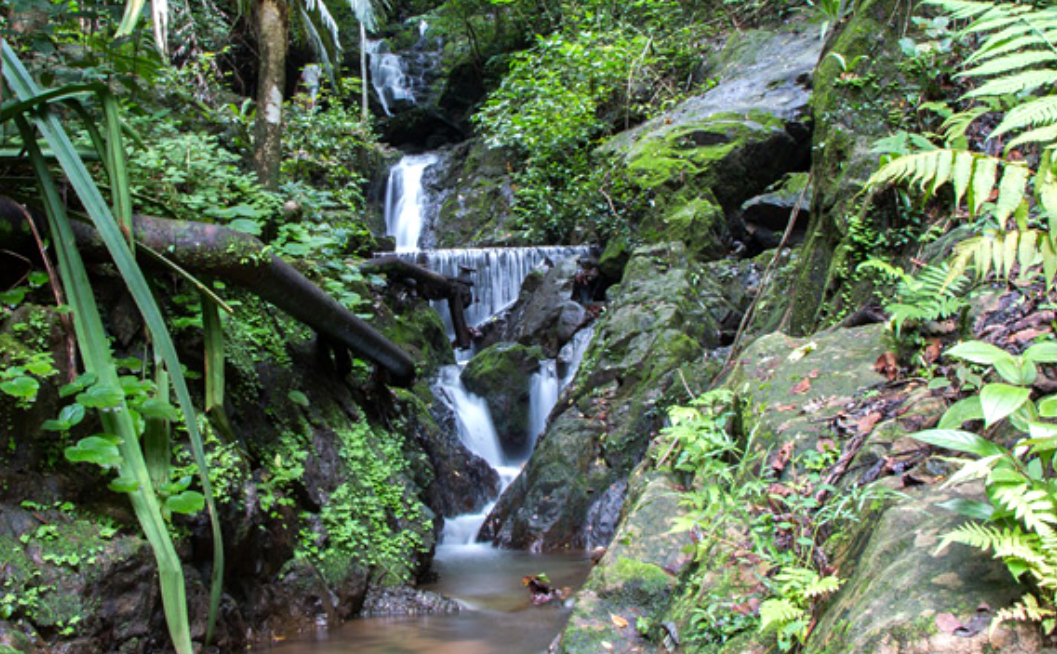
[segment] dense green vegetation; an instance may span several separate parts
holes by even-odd
[[[380,140],[380,120],[370,115],[361,65],[364,42],[336,36],[360,33],[385,8],[390,23],[375,27],[395,43],[413,41],[418,17],[441,34],[443,71],[470,70],[481,85],[467,124],[484,143],[504,153],[518,238],[526,242],[642,242],[667,236],[702,238],[692,219],[687,234],[644,227],[660,191],[636,184],[645,174],[603,150],[614,135],[649,121],[715,83],[701,53],[722,30],[809,14],[824,39],[841,26],[843,3],[556,0],[428,0],[329,7],[321,2],[290,5],[294,49],[280,52],[281,75],[268,67],[241,6],[226,1],[171,6],[168,33],[135,29],[119,7],[91,2],[20,1],[0,12],[4,43],[0,157],[0,194],[45,216],[42,237],[58,255],[56,270],[18,254],[0,290],[6,327],[0,338],[0,393],[12,412],[42,411],[51,472],[87,464],[115,505],[126,496],[157,560],[170,638],[180,654],[194,650],[180,547],[189,548],[193,525],[211,524],[211,632],[225,570],[218,512],[251,507],[295,535],[294,555],[336,586],[357,568],[382,585],[413,582],[432,543],[433,523],[421,496],[428,479],[412,438],[388,421],[389,402],[363,361],[351,361],[344,377],[361,405],[336,418],[287,378],[266,401],[257,363],[293,368],[292,347],[311,338],[301,325],[273,320],[252,297],[168,266],[165,281],[150,280],[137,265],[133,213],[215,224],[261,238],[264,258],[278,254],[354,313],[387,318],[380,279],[364,279],[354,264],[377,248],[378,217],[368,198],[392,154]],[[1057,400],[1036,383],[1057,359],[1053,339],[1043,334],[1002,349],[968,332],[966,319],[982,291],[1009,290],[1024,303],[1048,306],[1057,271],[1057,103],[1053,95],[1057,9],[959,0],[935,0],[910,21],[901,60],[886,72],[865,53],[830,51],[818,66],[834,113],[815,117],[822,124],[840,123],[842,111],[867,117],[892,132],[873,146],[881,162],[859,194],[817,206],[844,232],[820,317],[835,324],[869,297],[887,308],[892,346],[912,373],[955,400],[937,426],[915,437],[938,448],[977,455],[947,482],[983,479],[987,500],[953,506],[975,520],[942,538],[992,552],[1026,588],[1021,602],[998,613],[1000,619],[1040,622],[1047,635],[1057,627],[1057,475],[1055,467]],[[785,458],[790,471],[779,486],[760,472],[776,454],[739,431],[738,395],[721,389],[667,410],[668,426],[653,443],[651,468],[682,480],[685,515],[675,530],[692,534],[693,563],[723,566],[753,563],[756,606],[735,606],[707,568],[694,569],[674,603],[694,628],[687,641],[709,651],[753,631],[784,652],[806,649],[819,610],[845,581],[829,563],[868,507],[892,494],[828,480],[840,453],[824,447]],[[61,638],[76,632],[81,608],[47,615],[56,589],[32,570],[16,543],[4,543],[0,561],[14,571],[0,592],[0,619],[45,622]],[[62,506],[62,525],[29,536],[57,566],[81,571],[116,533],[110,519]],[[278,436],[269,441],[235,434],[225,411],[225,356],[247,405],[265,403]],[[117,279],[131,292],[147,329],[121,338],[95,296]],[[95,283],[75,247],[71,222],[86,220],[102,235],[117,273]],[[333,435],[341,482],[316,494],[305,479],[315,432]],[[278,157],[263,152],[266,79],[282,88]],[[282,75],[316,58],[332,73],[312,99]],[[937,365],[939,342],[929,328],[946,320],[963,342],[946,351],[957,363]],[[733,116],[721,116],[697,135],[734,140]],[[60,547],[59,529],[82,535],[90,547],[74,553]],[[816,188],[827,174],[826,144],[815,145]],[[8,432],[0,446],[13,453],[24,435]],[[50,332],[64,329],[77,340],[58,347]],[[715,198],[692,198],[708,211],[722,213]],[[728,244],[710,243],[709,259],[726,255]],[[644,617],[638,629],[648,637],[658,627]]]

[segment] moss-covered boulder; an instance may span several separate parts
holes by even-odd
[[[816,31],[805,28],[778,32],[749,31],[731,37],[716,62],[715,73],[720,83],[699,96],[689,99],[668,113],[611,139],[603,148],[623,161],[631,181],[652,198],[652,207],[638,227],[640,237],[647,242],[683,241],[694,255],[711,260],[723,256],[731,245],[730,216],[747,200],[790,171],[806,169],[808,131],[802,123],[808,97],[802,83],[815,64],[819,47]],[[610,245],[603,262],[615,257],[616,241]]]
[[[603,651],[622,653],[640,652],[653,646],[643,640],[636,625],[657,618],[668,604],[679,582],[679,571],[690,562],[690,556],[682,552],[687,540],[685,533],[673,535],[672,528],[683,513],[675,481],[666,475],[640,468],[631,476],[626,504],[627,518],[622,521],[608,549],[577,596],[576,606],[556,651],[568,654],[592,654]]]
[[[529,428],[530,399],[533,374],[538,371],[544,355],[540,348],[508,343],[500,343],[487,348],[476,355],[462,372],[461,378],[467,390],[484,398],[487,403],[505,455],[512,460],[522,460],[529,454],[531,447]]]
[[[989,623],[994,610],[1008,606],[1024,592],[1011,583],[1007,568],[988,554],[957,543],[935,552],[941,538],[965,519],[940,505],[953,500],[977,498],[983,489],[972,487],[939,491],[932,487],[917,491],[887,511],[870,525],[869,545],[857,559],[847,583],[822,614],[810,643],[810,650],[830,654],[876,652],[899,654],[972,654],[998,651],[1013,654],[1041,651],[1042,642],[1036,629],[1029,625],[1006,624],[991,630]]]

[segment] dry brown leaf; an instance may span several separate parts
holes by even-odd
[[[1009,340],[1011,342],[1023,343],[1032,340],[1041,335],[1052,332],[1050,328],[1040,329],[1029,328],[1014,333],[1010,335]]]
[[[816,379],[819,375],[819,370],[817,369],[813,369],[808,373],[807,377],[811,379]]]
[[[796,410],[797,406],[796,404],[791,403],[789,404],[779,405],[773,409],[778,412],[783,412]]]
[[[879,412],[872,412],[855,421],[856,427],[859,433],[866,434],[870,433],[874,427],[880,420],[883,415]]]
[[[615,614],[611,614],[611,620],[613,624],[617,627],[622,629],[628,627],[628,621],[624,618],[620,616]]]
[[[810,390],[811,382],[811,377],[804,377],[801,381],[794,385],[790,391],[791,394],[803,394]]]
[[[886,351],[878,357],[874,364],[873,368],[877,373],[885,376],[890,381],[894,381],[898,374],[898,366],[896,354],[890,351]]]
[[[938,359],[942,351],[942,346],[939,339],[933,338],[935,339],[930,339],[928,344],[924,350],[922,356],[927,363],[933,363]]]
[[[776,473],[782,472],[787,465],[792,455],[794,447],[794,442],[789,441],[782,445],[782,446],[775,455],[771,463],[772,470]]]

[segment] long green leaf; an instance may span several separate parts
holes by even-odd
[[[192,453],[199,470],[199,479],[205,496],[214,539],[214,553],[210,611],[207,629],[207,642],[211,636],[219,605],[224,566],[222,534],[216,511],[201,435],[197,427],[196,414],[174,345],[166,327],[164,319],[150,291],[147,282],[108,207],[56,116],[46,111],[41,111],[33,117],[37,128],[49,144],[111,255],[150,331],[155,344],[171,375],[178,402],[185,416]],[[7,42],[0,43],[2,51],[3,75],[16,96],[24,100],[39,94],[39,90]]]
[[[998,446],[974,433],[955,429],[931,429],[912,434],[913,438],[935,446],[956,451],[974,454],[983,457],[1001,455],[1005,452]]]
[[[131,504],[156,557],[164,610],[173,644],[179,654],[192,654],[185,585],[181,564],[160,509],[140,447],[135,426],[122,397],[116,410],[103,410],[99,412],[105,432],[118,436],[122,463],[120,470],[121,477],[136,480],[136,488],[128,493]],[[109,350],[109,342],[95,302],[91,284],[76,247],[74,236],[65,212],[61,197],[25,118],[17,117],[18,123],[40,186],[51,233],[54,239],[66,296],[71,305],[75,328],[85,369],[97,376],[99,385],[119,387],[118,375]]]

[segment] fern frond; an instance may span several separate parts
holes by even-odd
[[[994,621],[991,626],[991,633],[1000,624],[1007,621],[1026,622],[1050,622],[1057,614],[1053,607],[1041,605],[1033,594],[1027,593],[1011,607],[1004,608],[996,612]],[[1050,625],[1046,632],[1051,632],[1054,626]]]
[[[966,64],[971,64],[1011,52],[1018,52],[1031,47],[1037,46],[1039,42],[1038,36],[1030,25],[1021,24],[1009,28],[990,37],[971,55],[965,59]]]
[[[1021,203],[1025,202],[1025,192],[1027,183],[1031,175],[1030,169],[1022,163],[1006,163],[999,187],[999,194],[996,202],[995,217],[1001,225],[1018,207]]]
[[[1033,66],[1057,61],[1057,53],[1042,50],[1038,51],[1016,52],[998,58],[993,58],[982,64],[958,74],[957,77],[979,77],[1000,74]]]
[[[1057,71],[1051,70],[1030,70],[992,80],[961,96],[965,99],[1021,93],[1029,93],[1041,87],[1051,85],[1057,82]]]
[[[842,580],[832,574],[828,576],[819,578],[806,586],[802,591],[805,596],[811,598],[821,598],[829,595],[838,590],[842,584]]]
[[[962,19],[971,18],[994,9],[994,5],[988,2],[981,2],[973,0],[925,0],[924,4],[936,6],[943,9],[955,19]]]
[[[1006,147],[1007,151],[1011,149],[1027,143],[1040,143],[1047,145],[1057,140],[1057,123],[1032,129],[1020,135],[1008,143]]]
[[[1057,121],[1057,96],[1052,95],[1028,101],[1016,107],[1009,111],[996,129],[991,133],[991,138],[1003,135],[1009,131],[1042,126],[1050,126]]]
[[[974,163],[973,176],[968,190],[970,214],[976,215],[984,202],[988,200],[994,185],[999,163],[997,159],[990,157],[979,158],[976,154]]]
[[[806,612],[789,600],[784,598],[771,598],[761,603],[759,607],[759,614],[761,619],[760,630],[765,631],[771,628],[779,628],[804,616]]]
[[[948,143],[959,137],[964,136],[968,128],[976,119],[990,111],[989,107],[977,106],[964,111],[958,112],[953,114],[944,121],[940,128],[944,138]],[[971,166],[971,158],[958,157],[955,161],[963,161]]]

